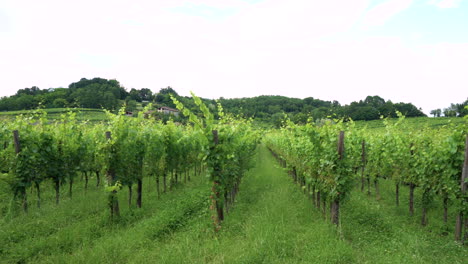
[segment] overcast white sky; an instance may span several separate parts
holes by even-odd
[[[301,98],[312,97],[327,100],[337,100],[343,104],[363,99],[368,95],[377,95],[395,102],[411,102],[426,112],[464,101],[468,96],[468,0],[216,0],[79,0],[0,0],[0,96],[13,95],[18,89],[35,86],[40,88],[65,87],[81,78],[99,77],[118,80],[125,88],[149,88],[156,92],[163,87],[172,86],[180,95],[189,95],[189,90],[205,98],[250,97],[260,95],[282,95]]]

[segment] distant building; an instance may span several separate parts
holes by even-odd
[[[162,106],[164,107],[160,107],[156,109],[158,110],[150,110],[144,113],[145,118],[149,118],[151,116],[156,112],[162,113],[165,114],[174,114],[172,115],[177,116],[179,115],[179,111],[176,109],[175,109],[168,107]]]
[[[171,107],[162,106],[164,107],[159,107],[157,111],[165,114],[172,114],[176,116],[180,115],[179,114],[179,111],[177,109],[169,108]]]

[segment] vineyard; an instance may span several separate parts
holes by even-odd
[[[448,204],[452,204],[459,213],[456,222],[455,240],[468,240],[468,208],[466,188],[468,169],[468,131],[466,125],[444,127],[437,130],[405,130],[404,118],[401,114],[399,121],[390,125],[387,120],[383,121],[386,126],[385,133],[376,133],[363,129],[355,129],[352,122],[346,125],[342,122],[327,122],[320,126],[311,125],[297,126],[290,124],[282,130],[269,134],[265,142],[273,154],[290,173],[296,183],[301,186],[305,194],[311,198],[318,209],[322,209],[324,216],[329,203],[331,220],[334,224],[339,225],[339,208],[341,203],[347,199],[357,179],[360,183],[360,190],[370,195],[372,184],[376,199],[380,200],[379,181],[383,180],[392,181],[395,187],[395,207],[400,205],[400,186],[409,186],[409,215],[414,216],[414,190],[419,187],[422,191],[421,202],[421,226],[427,225],[427,212],[437,196],[443,201],[443,218],[446,225],[448,220]],[[465,234],[461,231],[465,225]]]
[[[188,126],[170,121],[164,124],[141,114],[137,117],[126,117],[124,109],[116,114],[107,112],[106,121],[89,123],[76,119],[76,112],[65,113],[56,121],[50,121],[46,112],[37,111],[34,116],[21,116],[0,125],[0,203],[0,263],[129,263],[264,263],[309,263],[314,262],[347,263],[351,262],[388,263],[396,262],[421,263],[434,262],[435,252],[440,263],[463,263],[468,255],[468,210],[467,178],[468,168],[468,122],[462,122],[432,128],[416,129],[409,127],[403,115],[396,121],[382,120],[384,129],[374,130],[341,120],[327,120],[300,126],[288,122],[279,130],[264,131],[253,127],[251,121],[225,114],[221,105],[217,105],[217,121],[211,110],[198,97],[192,96],[201,114],[195,115],[174,98],[177,108],[189,119]]]

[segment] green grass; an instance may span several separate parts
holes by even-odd
[[[191,227],[183,230],[161,244],[154,244],[149,247],[147,253],[128,261],[138,263],[143,263],[149,259],[157,263],[312,263],[348,263],[355,260],[351,246],[338,238],[335,234],[335,229],[322,220],[320,216],[313,213],[311,205],[289,181],[284,171],[276,166],[273,159],[263,146],[256,160],[256,166],[245,178],[234,209],[227,217],[220,232],[216,236],[206,224],[206,219],[201,219],[194,221]]]
[[[153,239],[165,236],[185,224],[184,219],[189,219],[208,210],[207,199],[209,192],[209,187],[198,178],[185,186],[179,185],[175,187],[173,191],[163,195],[159,201],[156,196],[154,178],[150,187],[148,179],[144,182],[143,209],[128,206],[126,189],[121,191],[119,197],[122,216],[118,221],[111,221],[106,204],[107,199],[102,187],[92,187],[86,192],[82,189],[75,192],[73,199],[69,199],[65,190],[59,206],[55,206],[52,191],[45,192],[44,202],[41,210],[31,206],[29,213],[25,215],[21,212],[16,212],[20,215],[13,218],[5,217],[0,221],[0,246],[1,263],[14,263],[37,262],[55,260],[59,263],[68,262],[69,254],[84,248],[92,249],[100,246],[100,241],[117,240],[125,234],[131,235],[125,243],[130,243],[137,234],[147,236]],[[42,187],[51,189],[52,185]],[[31,195],[31,203],[35,200]]]
[[[0,219],[0,263],[442,263],[465,263],[468,258],[468,248],[453,241],[453,224],[446,228],[442,221],[440,203],[436,200],[430,211],[428,227],[419,226],[419,210],[413,218],[409,217],[407,211],[408,188],[401,187],[401,207],[394,206],[392,182],[381,181],[382,199],[378,200],[356,190],[341,208],[341,228],[331,225],[292,181],[285,170],[279,167],[265,147],[261,146],[255,159],[255,166],[243,180],[234,208],[227,216],[219,233],[214,233],[211,222],[211,213],[208,209],[210,188],[204,176],[196,177],[186,184],[180,184],[157,200],[154,179],[144,179],[143,209],[127,206],[127,189],[122,190],[119,197],[122,216],[118,221],[110,221],[104,190],[93,185],[86,193],[81,186],[82,182],[78,181],[73,199],[68,198],[65,191],[59,207],[54,205],[52,184],[44,185],[44,201],[41,210],[32,205],[28,215],[14,211]],[[454,212],[450,212],[450,221],[453,222]],[[34,192],[28,197],[34,203]],[[415,197],[421,197],[417,189]],[[415,207],[418,211],[419,204],[417,200]]]
[[[415,192],[415,215],[410,217],[408,206],[409,188],[400,186],[400,204],[397,208],[395,204],[394,184],[389,180],[381,180],[380,185],[382,198],[378,200],[374,197],[375,190],[371,189],[371,197],[357,190],[352,193],[352,197],[346,203],[342,209],[342,227],[344,236],[360,254],[359,263],[465,263],[468,256],[468,249],[454,241],[454,234],[455,214],[454,210],[450,210],[448,226],[443,223],[443,216],[442,201],[436,199],[428,211],[429,224],[425,227],[421,226],[421,194],[418,188]]]

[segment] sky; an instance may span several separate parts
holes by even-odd
[[[378,95],[393,102],[411,102],[428,114],[432,109],[448,107],[452,103],[460,103],[468,99],[468,0],[221,0],[40,0],[0,0],[0,96],[13,95],[19,89],[36,86],[42,89],[64,87],[83,78],[99,77],[118,80],[127,90],[149,88],[155,92],[169,85],[181,95],[189,95],[190,91],[204,98],[234,98],[264,95],[281,95],[300,98],[311,97],[329,101],[336,100],[343,104],[365,99],[367,95]]]

